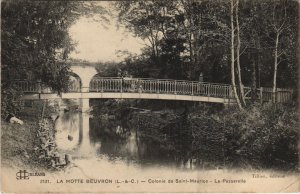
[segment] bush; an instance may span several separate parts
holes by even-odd
[[[5,84],[2,84],[1,91],[1,116],[4,120],[9,114],[13,114],[16,115],[23,107],[22,103],[19,98],[21,96],[21,92],[19,92],[15,86],[11,84],[9,86]]]
[[[222,111],[210,114],[206,111],[196,111],[189,115],[189,123],[194,139],[195,155],[200,158],[219,165],[234,166],[238,166],[242,167],[249,166],[257,168],[265,168],[292,169],[296,167],[298,163],[297,145],[298,141],[298,115],[295,106],[286,106],[282,105],[274,106],[271,104],[265,104],[261,106],[260,104],[255,104],[245,110],[241,111],[234,107],[231,107]]]

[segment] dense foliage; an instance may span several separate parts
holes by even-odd
[[[17,88],[12,85],[11,85],[8,87],[3,86],[3,84],[2,83],[1,98],[1,117],[5,119],[6,119],[9,114],[15,115],[20,111],[22,107],[22,103],[20,102],[19,97],[21,94],[22,93],[18,92],[18,88]],[[5,89],[5,90],[3,89],[4,87]]]
[[[195,140],[193,141],[194,147],[198,148],[193,154],[219,165],[261,168],[295,169],[298,163],[298,117],[297,110],[291,106],[279,106],[275,107],[270,104],[265,104],[264,106],[256,105],[251,106],[245,111],[239,111],[234,108],[230,108],[210,115],[207,111],[198,111],[189,117],[189,121],[193,136]]]
[[[57,90],[62,88],[61,84],[68,78],[62,75],[67,74],[68,67],[65,61],[73,46],[68,33],[68,28],[78,16],[73,10],[77,7],[76,3],[68,2],[55,2],[23,1],[4,1],[2,4],[2,12],[1,29],[2,37],[1,41],[2,47],[2,56],[1,60],[3,65],[2,69],[8,74],[7,77],[9,80],[14,79],[24,79],[28,78],[35,81],[39,80]]]
[[[11,109],[14,105],[14,101],[19,95],[9,96],[5,94],[14,89],[12,81],[18,79],[26,79],[35,82],[39,81],[53,90],[59,92],[67,90],[69,78],[69,65],[67,61],[69,53],[73,50],[74,44],[70,37],[68,29],[80,15],[88,16],[93,13],[104,14],[103,8],[88,2],[70,1],[24,1],[18,0],[16,1],[1,1],[1,65],[2,111],[16,112],[16,109]],[[10,106],[10,110],[5,108]],[[9,92],[12,94],[17,92]]]
[[[207,82],[230,83],[230,63],[232,59],[230,46],[232,38],[234,38],[234,50],[235,54],[234,63],[240,63],[240,70],[236,69],[236,73],[240,73],[244,85],[256,87],[265,86],[272,87],[275,73],[277,86],[282,87],[297,88],[297,62],[296,55],[297,51],[298,11],[299,4],[295,1],[277,0],[273,1],[254,1],[234,0],[234,10],[238,9],[234,14],[234,36],[231,37],[230,16],[230,1],[214,1],[204,0],[200,1],[188,0],[176,1],[120,1],[116,3],[120,22],[137,35],[145,40],[148,45],[144,50],[142,55],[134,58],[130,56],[126,61],[129,67],[135,67],[130,69],[135,76],[149,76],[163,78],[198,80],[201,73]],[[143,67],[143,73],[136,70]],[[237,22],[239,22],[239,31],[237,32]],[[278,71],[274,69],[274,62]]]

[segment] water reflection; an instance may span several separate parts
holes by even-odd
[[[80,129],[79,125],[80,115],[78,114],[60,113],[59,117],[56,121],[55,125],[56,133],[56,143],[59,149],[66,150],[68,150],[73,149],[77,147],[80,141],[80,132],[79,134]]]
[[[56,142],[59,149],[65,151],[72,151],[70,150],[76,151],[77,154],[81,154],[86,155],[91,154],[95,150],[95,146],[92,146],[90,141],[89,126],[89,114],[85,113],[71,112],[66,112],[68,113],[61,112],[60,115],[55,124],[56,134]]]
[[[101,147],[99,147],[97,151],[98,155],[102,155],[103,154],[108,156],[110,160],[123,159],[128,162],[131,160],[135,161],[139,159],[139,154],[138,154],[140,147],[138,142],[140,141],[138,135],[137,137],[136,131],[131,131],[127,126],[123,126],[117,121],[110,123],[110,121],[102,120],[104,119],[98,120],[94,120],[94,118],[91,122],[90,130],[91,134],[91,141],[93,144],[101,142]]]
[[[177,166],[187,168],[191,168],[193,164],[191,160],[181,157],[181,153],[172,146],[166,143],[161,141],[160,137],[150,131],[146,132],[135,127],[129,125],[127,121],[118,120],[103,114],[101,118],[92,118],[86,113],[69,112],[65,113],[62,113],[56,123],[56,138],[58,149],[68,152],[72,152],[72,155],[76,158],[87,157],[94,158],[106,158],[111,161],[122,161],[128,164],[138,164],[144,166]]]
[[[178,160],[185,160],[178,156],[183,154],[178,152],[170,142],[165,138],[166,134],[159,134],[156,132],[160,130],[149,130],[147,131],[139,129],[139,127],[131,124],[126,120],[121,120],[111,119],[105,115],[100,118],[91,120],[90,126],[91,142],[95,143],[97,142],[101,142],[101,148],[97,149],[98,156],[103,154],[109,157],[110,160],[122,160],[128,163],[135,163],[139,164],[143,166],[151,166],[155,165],[164,166],[180,166],[184,168],[185,164]],[[187,159],[184,163],[188,163]]]

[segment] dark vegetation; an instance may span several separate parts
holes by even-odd
[[[75,43],[71,40],[68,29],[80,16],[84,15],[88,17],[94,14],[99,15],[98,20],[105,21],[104,13],[108,13],[102,7],[95,5],[91,2],[67,1],[45,1],[13,0],[1,1],[1,114],[2,118],[6,117],[8,112],[16,114],[19,110],[19,105],[17,102],[20,96],[18,89],[14,87],[14,80],[28,80],[34,82],[40,82],[58,93],[67,90],[70,72],[70,65],[68,61],[68,57],[71,51],[74,50]]]
[[[198,80],[202,72],[205,82],[230,83],[230,65],[231,61],[230,50],[231,39],[230,18],[230,1],[199,1],[187,0],[185,1],[121,1],[116,3],[120,12],[119,17],[121,23],[125,25],[138,36],[148,41],[148,45],[140,56],[129,55],[125,62],[129,73],[137,77],[171,78],[176,79]],[[235,3],[239,2],[238,15],[233,19],[239,21],[241,31],[233,37],[235,46],[239,46],[236,38],[240,36],[240,59],[234,58],[235,62],[240,62],[242,81],[244,85],[255,87],[266,86],[272,87],[272,80],[274,72],[275,46],[276,31],[275,26],[280,25],[284,26],[279,37],[279,49],[281,54],[278,58],[278,87],[296,88],[297,80],[297,45],[298,17],[297,13],[299,4],[295,1],[283,1],[279,0],[273,1],[233,1]]]
[[[271,103],[262,105],[254,104],[242,112],[234,108],[230,108],[210,114],[208,110],[199,109],[189,116],[188,121],[193,139],[193,147],[198,149],[193,151],[193,155],[200,157],[214,163],[231,167],[235,167],[270,168],[289,170],[296,169],[298,164],[298,117],[297,110],[292,106],[278,106],[274,107]]]

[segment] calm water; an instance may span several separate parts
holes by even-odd
[[[186,158],[182,157],[182,153],[180,153],[172,146],[167,143],[163,142],[164,138],[160,134],[160,138],[156,133],[151,134],[151,130],[146,133],[137,126],[135,128],[126,121],[121,121],[116,119],[112,116],[103,115],[100,117],[95,118],[86,113],[71,112],[63,113],[62,111],[59,118],[56,122],[56,140],[58,148],[62,153],[70,153],[73,157],[74,162],[82,159],[87,160],[99,160],[104,159],[111,163],[120,162],[129,165],[133,165],[141,167],[150,167],[155,166],[183,168],[193,168],[194,166],[193,162]]]
[[[75,113],[62,113],[56,123],[56,137],[57,145],[61,154],[66,153],[71,154],[73,158],[73,165],[71,165],[63,171],[58,171],[56,175],[62,179],[66,180],[77,179],[85,179],[102,180],[106,179],[113,180],[145,180],[146,184],[126,183],[116,183],[114,188],[111,184],[89,184],[88,186],[83,184],[73,184],[71,188],[76,188],[78,192],[105,191],[128,192],[134,190],[141,192],[159,192],[163,189],[170,189],[170,192],[186,191],[197,192],[207,192],[208,188],[213,188],[212,192],[224,192],[224,190],[217,190],[225,185],[220,188],[220,183],[196,184],[188,184],[184,183],[180,184],[152,184],[150,180],[184,180],[188,179],[213,181],[217,179],[223,180],[229,178],[235,180],[246,179],[247,183],[238,185],[228,184],[229,190],[225,192],[232,192],[232,188],[241,188],[240,192],[246,190],[254,190],[258,188],[265,188],[264,185],[269,184],[275,192],[280,191],[288,185],[297,182],[299,176],[294,176],[281,183],[272,178],[264,179],[267,183],[258,178],[253,179],[253,173],[257,173],[257,171],[241,171],[237,170],[229,171],[226,169],[204,168],[199,165],[198,161],[189,159],[189,151],[194,149],[188,145],[191,141],[182,136],[187,130],[183,133],[178,135],[173,131],[177,128],[173,125],[169,131],[173,134],[174,139],[170,140],[170,135],[164,140],[163,135],[169,130],[152,128],[152,130],[139,128],[137,124],[132,124],[132,120],[128,121],[120,120],[104,115],[91,118],[89,114]],[[274,173],[265,171],[261,173],[267,176]],[[63,188],[61,183],[58,187],[53,188]],[[71,184],[65,185],[68,189]],[[147,190],[144,189],[147,182]],[[266,190],[261,190],[261,192],[266,192]]]

